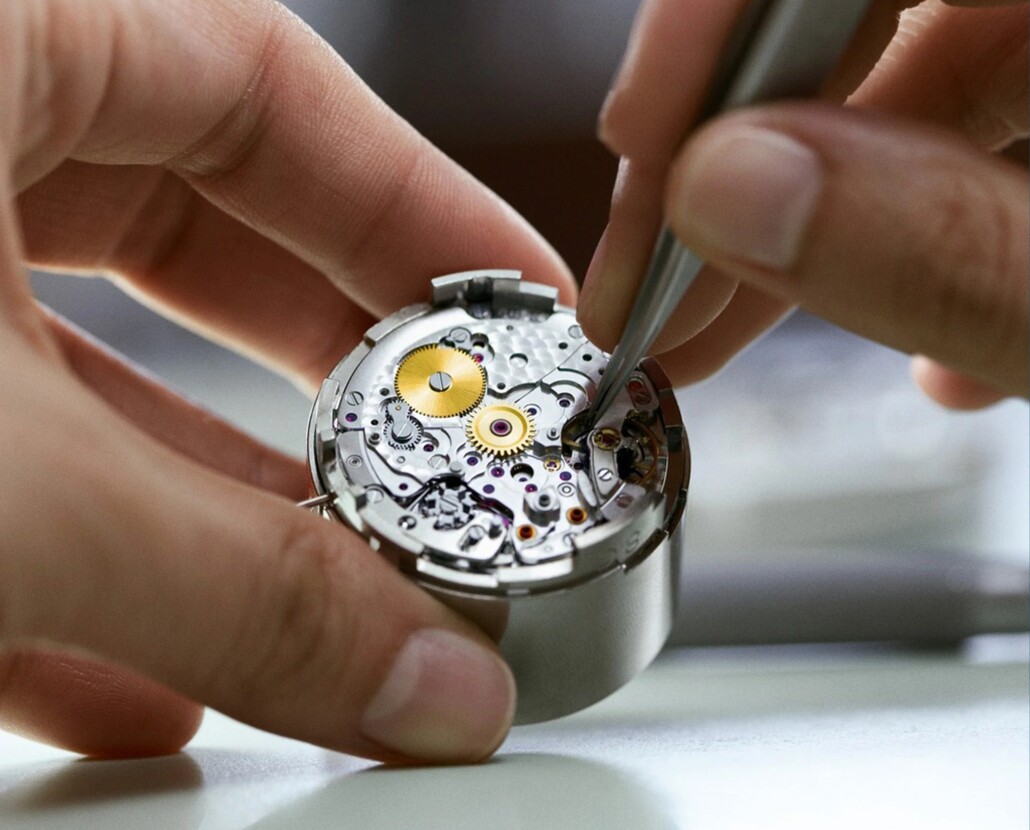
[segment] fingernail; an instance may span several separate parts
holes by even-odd
[[[793,138],[769,129],[740,125],[733,127],[725,126],[694,150],[673,174],[670,189],[669,220],[679,237],[698,247],[712,259],[712,251],[776,269],[787,269],[795,262],[822,192],[824,175],[821,160],[812,150]]]
[[[498,656],[471,640],[443,629],[423,629],[411,635],[400,651],[385,680],[366,709],[362,721],[364,735],[384,747],[414,758],[439,762],[477,760],[488,756],[499,744],[511,725],[515,702],[515,684],[510,670]]]

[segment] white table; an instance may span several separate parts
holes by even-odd
[[[448,830],[530,828],[649,830],[653,828],[935,828],[1026,828],[1030,822],[1028,779],[1028,641],[1026,637],[982,638],[960,652],[917,653],[859,648],[683,651],[666,654],[647,673],[603,703],[563,721],[515,730],[492,763],[464,768],[388,769],[253,730],[212,712],[187,752],[173,757],[140,761],[90,762],[7,735],[0,735],[0,826],[5,830],[119,828],[306,828],[444,828]]]

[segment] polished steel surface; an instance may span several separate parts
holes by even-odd
[[[631,568],[618,567],[566,590],[512,597],[475,596],[425,585],[432,594],[477,623],[498,640],[498,644],[518,683],[517,725],[548,721],[583,709],[610,695],[647,667],[662,649],[671,629],[676,606],[680,567],[679,548],[665,539],[654,550],[641,550],[639,562]]]

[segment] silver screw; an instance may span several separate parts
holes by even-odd
[[[433,391],[441,393],[450,389],[453,383],[453,380],[450,375],[444,372],[435,372],[430,377],[428,382],[430,387]]]
[[[392,428],[392,434],[393,440],[400,444],[408,443],[414,435],[415,430],[414,426],[410,420],[406,420],[399,423],[395,423]]]

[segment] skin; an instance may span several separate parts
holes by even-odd
[[[1027,170],[995,154],[1028,134],[1027,3],[985,0],[956,3],[878,1],[824,93],[828,102],[780,104],[724,115],[683,140],[698,112],[718,55],[744,0],[644,0],[623,62],[600,118],[600,137],[622,160],[608,227],[585,281],[578,314],[586,332],[603,347],[614,347],[663,218],[683,243],[709,262],[655,345],[664,365],[677,382],[693,382],[713,374],[797,305],[860,334],[914,355],[913,372],[922,390],[943,405],[966,410],[986,406],[1008,396],[1028,397],[1028,317]],[[719,208],[748,201],[747,182],[726,181],[719,197],[688,201],[687,188],[718,150],[728,152],[730,138],[758,132],[786,138],[807,148],[823,173],[823,187],[801,241],[785,262],[744,255],[713,242],[709,221]],[[746,143],[737,142],[735,158],[746,160]]]
[[[422,629],[444,630],[493,649],[481,633],[405,581],[355,535],[292,506],[309,492],[303,464],[271,450],[174,395],[34,303],[25,266],[104,274],[157,310],[284,373],[309,393],[377,317],[424,298],[429,277],[498,262],[561,288],[565,302],[576,302],[571,279],[557,256],[516,214],[393,115],[314,34],[277,4],[260,0],[17,0],[0,4],[0,343],[0,439],[5,447],[0,517],[0,726],[88,755],[116,757],[174,752],[194,735],[204,703],[257,727],[346,752],[392,761],[414,760],[363,735],[360,717],[408,636]],[[480,743],[436,756],[433,760],[475,760],[493,751],[510,722],[510,710]]]

